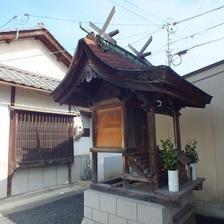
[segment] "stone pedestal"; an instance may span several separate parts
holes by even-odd
[[[115,194],[104,193],[99,191],[93,190],[86,190],[84,193],[84,218],[81,224],[150,224],[164,224],[187,223],[193,223],[195,221],[189,222],[189,217],[193,215],[192,205],[193,203],[193,198],[192,191],[185,194],[182,198],[182,203],[181,207],[177,208],[172,207],[146,201],[128,198],[128,197],[119,196]]]

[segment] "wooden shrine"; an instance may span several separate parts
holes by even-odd
[[[164,114],[173,118],[174,138],[176,147],[180,155],[180,175],[182,183],[187,180],[184,163],[181,159],[181,144],[179,118],[180,116],[180,109],[184,107],[192,107],[201,108],[210,103],[212,97],[207,94],[184,79],[167,66],[152,66],[151,64],[120,47],[109,42],[100,36],[92,33],[80,40],[70,68],[66,76],[53,93],[53,97],[55,101],[63,104],[73,105],[90,108],[92,112],[93,126],[93,147],[91,150],[92,154],[93,174],[93,188],[105,186],[98,182],[97,171],[97,161],[98,153],[121,153],[123,158],[123,175],[121,176],[123,189],[128,188],[129,184],[135,182],[147,183],[155,190],[167,184],[166,173],[163,169],[156,142],[156,129],[155,114]],[[116,187],[116,181],[107,181],[108,185]]]

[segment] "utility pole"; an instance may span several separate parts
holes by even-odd
[[[172,58],[170,57],[172,57],[171,53],[170,44],[171,38],[170,40],[170,35],[172,30],[171,25],[168,21],[166,24],[167,38],[167,52],[166,50],[167,56],[167,62],[169,67],[171,67],[172,62]]]

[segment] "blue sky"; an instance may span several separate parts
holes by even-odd
[[[45,26],[59,41],[69,52],[73,53],[77,43],[78,39],[84,37],[85,33],[80,30],[77,22],[69,22],[54,20],[43,18],[37,18],[30,16],[28,19],[22,15],[25,13],[32,15],[65,18],[80,21],[104,22],[113,5],[116,7],[116,13],[112,20],[112,25],[108,26],[108,31],[118,28],[120,30],[120,34],[116,36],[119,45],[126,48],[128,43],[132,43],[135,48],[140,49],[147,39],[149,34],[154,31],[159,29],[168,21],[177,21],[220,6],[224,4],[224,0],[157,0],[84,0],[80,1],[74,0],[40,0],[36,1],[32,0],[7,0],[2,3],[0,11],[0,27],[15,15],[21,15],[21,23],[20,28],[32,28],[36,26],[37,22],[44,22]],[[192,38],[186,38],[171,45],[171,49],[173,54],[177,52],[205,42],[224,37],[224,25],[205,31],[208,28],[224,22],[224,8],[215,12],[187,22],[182,23],[173,27],[174,32],[171,36],[172,42],[195,33],[200,33]],[[182,75],[217,61],[224,59],[224,40],[220,41],[190,50],[187,54],[182,57],[182,63],[178,66],[172,66],[173,69]],[[162,29],[153,35],[153,41],[148,49],[153,53],[148,58],[154,65],[167,64],[166,49],[166,31]],[[6,29],[14,29],[17,25],[17,21],[13,21],[3,28]],[[84,27],[90,30],[88,23],[83,23]]]

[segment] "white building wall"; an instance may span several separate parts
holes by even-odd
[[[0,89],[0,198],[3,198],[7,196],[7,186],[8,166],[8,159],[9,139],[9,127],[10,123],[8,105],[10,101],[10,96],[11,90],[10,92],[10,87],[1,86]]]
[[[198,149],[200,161],[199,162],[199,175],[204,176],[206,180],[203,191],[196,194],[197,199],[218,202],[224,202],[224,178],[223,167],[224,149],[223,151],[224,140],[223,136],[224,130],[224,100],[223,102],[224,91],[223,87],[224,83],[224,65],[221,65],[197,75],[190,77],[189,81],[208,93],[213,96],[212,102],[204,109],[183,109],[182,122],[181,121],[183,136],[183,141],[186,141],[187,136],[194,138],[198,141]]]
[[[34,110],[36,109],[49,110],[53,112],[68,112],[68,106],[66,105],[59,105],[59,104],[54,102],[53,98],[51,97],[49,93],[46,93],[38,91],[31,90],[20,88],[16,88],[16,92],[15,105],[18,106],[23,106],[33,108]]]
[[[81,117],[76,117],[75,120],[75,126],[80,127],[81,127],[81,129],[85,128],[89,128],[90,130],[90,137],[82,137],[78,139],[74,140],[74,162],[71,167],[72,171],[72,181],[74,182],[81,179],[86,175],[86,179],[88,175],[88,171],[90,167],[90,148],[92,148],[92,121],[91,116],[82,114]]]
[[[49,50],[44,46],[42,42],[33,38],[26,38],[24,39],[20,39],[12,41],[8,44],[4,42],[0,42],[0,64],[5,64],[17,68],[35,73],[40,74],[61,80],[64,76],[68,68],[61,62],[57,61],[57,58],[53,54],[49,54]],[[40,55],[42,56],[35,56]]]
[[[85,155],[90,153],[90,148],[92,148],[92,121],[90,116],[86,115],[81,115],[81,117],[76,118],[75,121],[75,125],[82,126],[82,128],[90,128],[90,137],[81,137],[81,138],[74,141],[74,155]]]

